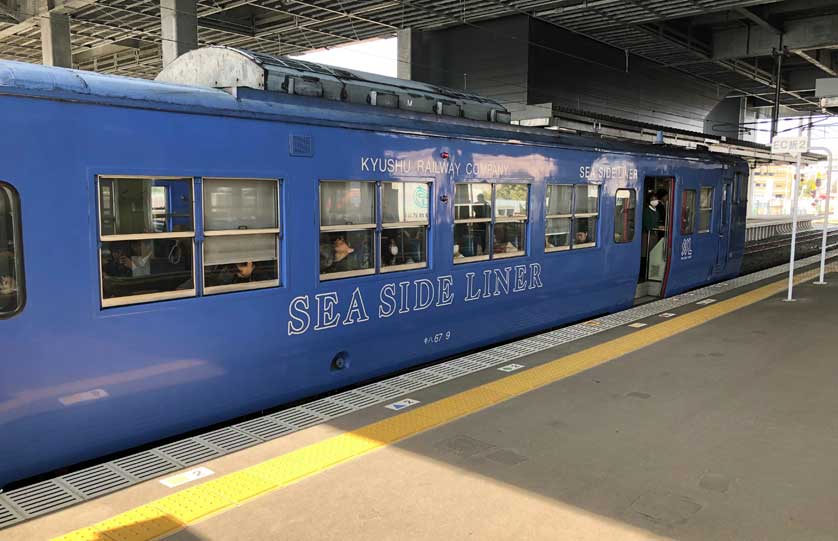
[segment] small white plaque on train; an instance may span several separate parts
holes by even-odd
[[[635,323],[629,324],[628,326],[632,328],[642,328],[649,325],[648,324],[639,322],[637,322]]]
[[[385,406],[385,408],[390,409],[394,411],[399,411],[420,403],[420,401],[413,399],[407,398],[391,404]]]
[[[200,467],[195,469],[180,473],[162,480],[159,482],[169,488],[174,488],[196,480],[198,480],[212,475],[215,473],[207,467]]]
[[[705,299],[697,302],[694,304],[701,305],[707,305],[716,302],[716,299],[710,299],[712,298],[708,299]]]
[[[497,369],[500,371],[505,372],[511,372],[524,368],[524,365],[512,363],[513,364],[506,365]]]

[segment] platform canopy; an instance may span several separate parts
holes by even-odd
[[[441,0],[197,0],[8,0],[0,0],[0,58],[37,62],[69,54],[74,68],[152,78],[161,70],[164,45],[173,40],[195,40],[195,46],[226,45],[274,55],[291,55],[366,39],[392,36],[403,28],[426,30],[461,25],[478,25],[492,19],[522,15],[583,35],[705,82],[716,84],[725,92],[751,97],[756,105],[770,103],[775,91],[775,51],[787,51],[781,84],[781,104],[802,112],[819,109],[814,94],[814,79],[836,75],[833,50],[838,46],[838,4],[829,0]],[[196,18],[197,36],[182,38],[180,15]],[[69,51],[61,51],[58,37],[68,19],[71,36]],[[178,21],[167,21],[166,13]]]

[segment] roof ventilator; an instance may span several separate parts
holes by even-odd
[[[273,56],[222,46],[212,46],[191,51],[179,57],[158,75],[157,80],[163,82],[224,89],[230,89],[235,96],[241,87],[290,95],[319,98],[348,103],[487,122],[509,124],[512,116],[498,101],[426,83],[337,68],[283,57]]]

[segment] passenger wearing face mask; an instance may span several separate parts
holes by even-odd
[[[643,229],[641,259],[641,269],[639,279],[641,282],[646,280],[648,276],[648,271],[647,267],[649,250],[659,241],[658,220],[658,209],[660,202],[655,193],[647,194],[648,202],[644,208],[643,217]]]
[[[644,210],[643,227],[644,231],[651,231],[657,228],[659,217],[658,208],[660,201],[656,194],[652,194],[647,205]]]
[[[390,266],[402,264],[403,255],[401,257],[399,247],[394,238],[390,238],[388,239],[383,239],[382,261],[384,266]]]

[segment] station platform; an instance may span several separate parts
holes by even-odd
[[[708,540],[837,539],[838,471],[834,466],[838,450],[838,374],[833,335],[838,324],[838,265],[831,263],[824,286],[811,284],[818,277],[813,269],[797,271],[796,302],[785,302],[786,275],[778,268],[547,333],[423,369],[413,374],[462,373],[277,438],[194,466],[187,471],[152,480],[1,530],[0,539],[11,541],[43,539],[118,541],[164,539],[171,541],[277,539],[439,539]]]

